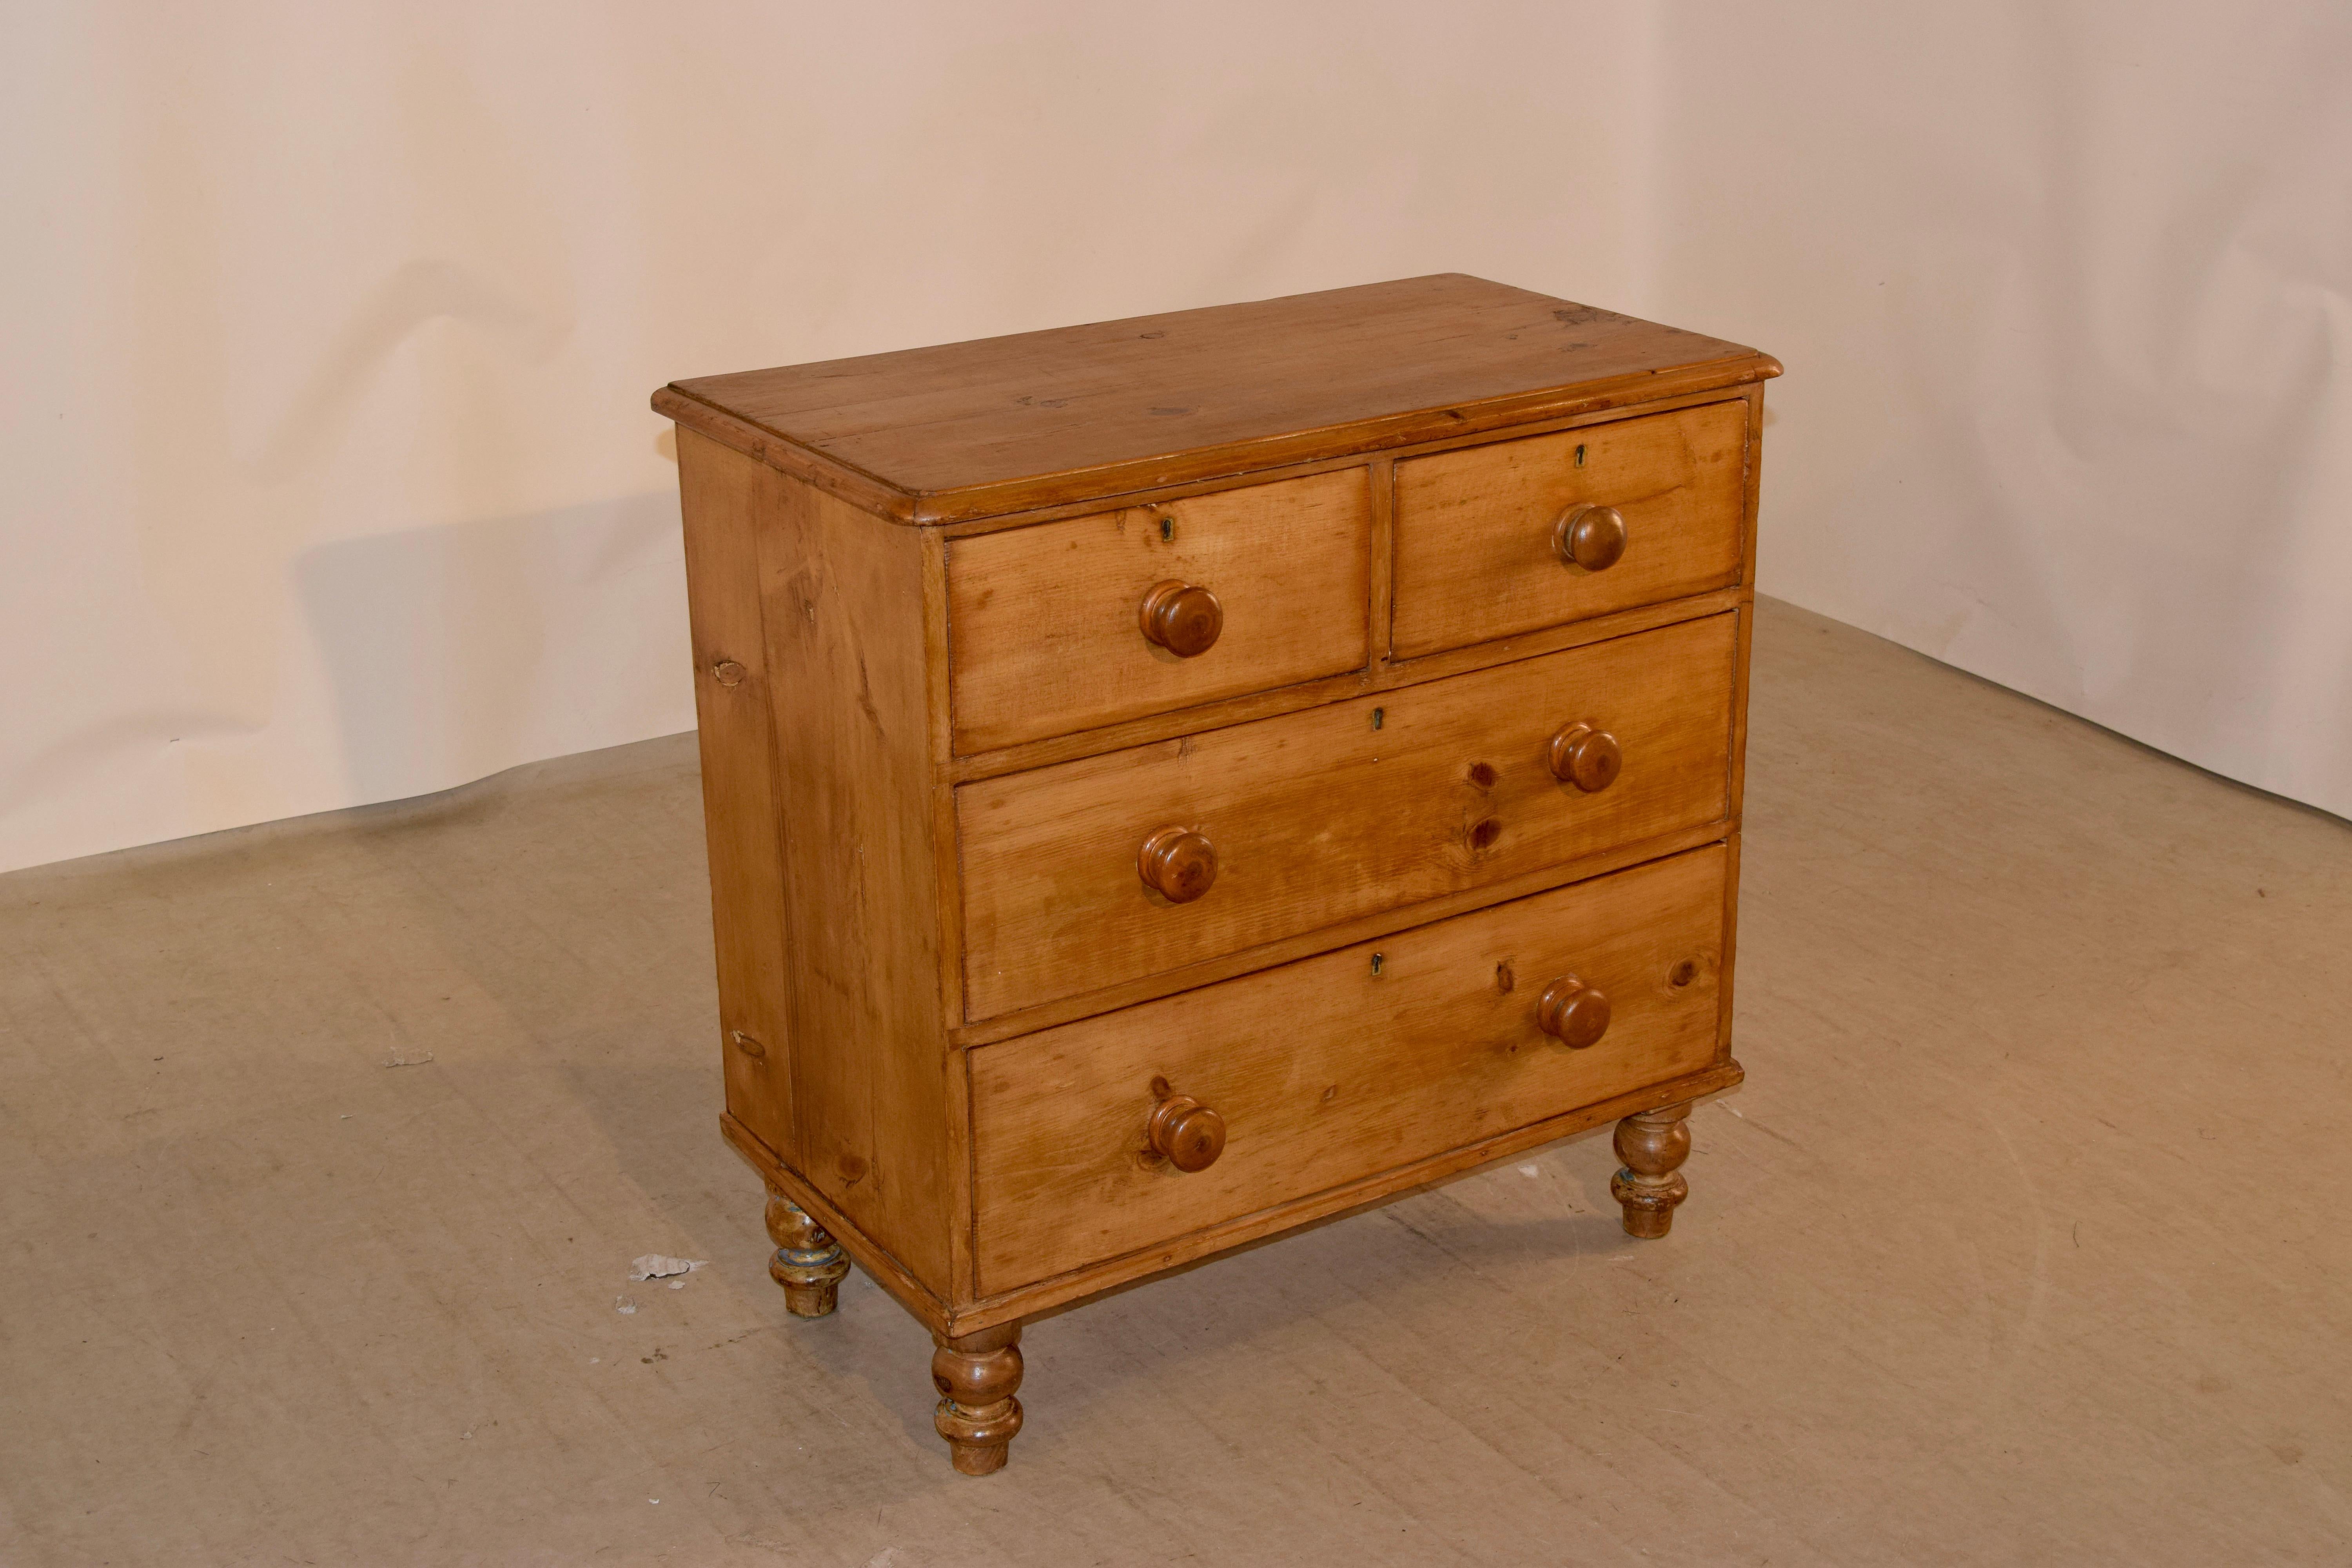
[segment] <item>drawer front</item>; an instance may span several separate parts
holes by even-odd
[[[1397,464],[1393,636],[1394,656],[1410,658],[1733,584],[1741,578],[1748,405],[1743,399],[1442,453]],[[1625,524],[1622,555],[1596,571],[1564,562],[1556,542],[1558,523],[1570,507],[1614,507]]]
[[[1015,1288],[1704,1068],[1717,1055],[1727,849],[1719,845],[1208,987],[971,1051],[978,1272],[983,1294]],[[1185,1173],[1150,1154],[1146,1124],[1155,1103],[1155,1081],[1213,1110],[1223,1121],[1224,1148],[1207,1168]],[[1571,974],[1607,996],[1610,1021],[1597,1043],[1571,1050],[1538,1026],[1538,1005],[1550,983]]]
[[[1354,468],[954,541],[947,554],[955,749],[966,754],[1356,669],[1366,664],[1370,510],[1366,471]],[[1181,653],[1146,638],[1143,602],[1162,583],[1203,589],[1216,601],[1222,624],[1205,651]]]
[[[963,867],[966,1015],[972,1021],[1154,973],[1360,916],[1529,873],[1623,843],[1721,819],[1727,814],[1736,616],[1726,614],[1549,656],[1198,735],[961,786],[955,795]],[[1170,829],[1204,838],[1216,864],[1205,893],[1178,903],[1144,885],[1139,863],[1147,839],[1167,844]],[[1616,779],[1591,794],[1551,773],[1553,736],[1578,722],[1614,737],[1623,762]]]

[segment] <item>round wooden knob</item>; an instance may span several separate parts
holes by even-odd
[[[1622,773],[1622,751],[1614,736],[1582,721],[1564,726],[1550,739],[1549,761],[1555,777],[1590,794],[1607,788]]]
[[[1202,834],[1179,826],[1160,828],[1145,840],[1139,857],[1139,871],[1144,883],[1172,903],[1187,903],[1205,894],[1214,883],[1218,868],[1216,851]]]
[[[1564,563],[1591,573],[1604,570],[1620,560],[1627,544],[1627,526],[1621,511],[1611,506],[1580,505],[1564,511],[1555,527],[1555,549]]]
[[[1222,632],[1223,608],[1215,595],[1205,588],[1172,580],[1156,584],[1143,598],[1140,612],[1141,633],[1148,640],[1182,658],[1197,657],[1212,648]]]
[[[1538,1026],[1572,1049],[1582,1049],[1596,1044],[1607,1031],[1612,1016],[1610,1002],[1604,994],[1572,973],[1550,982],[1539,1001],[1537,1013]]]
[[[1224,1121],[1217,1112],[1190,1098],[1179,1096],[1161,1100],[1152,1111],[1149,1124],[1150,1146],[1181,1172],[1199,1172],[1215,1162],[1224,1147],[1226,1136]]]

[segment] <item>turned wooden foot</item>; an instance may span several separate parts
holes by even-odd
[[[952,1468],[966,1475],[984,1475],[999,1469],[1006,1463],[1008,1445],[1022,1428],[1023,1410],[1014,1394],[1023,1378],[1023,1360],[1017,1345],[1021,1326],[1016,1322],[955,1339],[937,1336],[932,1368],[933,1384],[943,1396],[936,1410],[935,1429],[950,1444]]]
[[[1660,1238],[1669,1234],[1675,1208],[1687,1197],[1687,1182],[1678,1170],[1690,1152],[1691,1140],[1685,1120],[1691,1107],[1687,1102],[1628,1116],[1618,1123],[1613,1145],[1624,1166],[1612,1178],[1611,1192],[1622,1206],[1624,1231],[1637,1238]]]
[[[770,1264],[771,1276],[784,1289],[789,1313],[804,1318],[824,1317],[835,1309],[838,1285],[850,1268],[844,1251],[813,1217],[782,1194],[772,1191],[766,1205],[766,1226],[778,1248]]]

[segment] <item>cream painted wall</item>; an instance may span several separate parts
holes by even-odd
[[[1764,585],[2268,787],[2352,812],[2352,444],[2346,441],[2347,41],[2329,6],[1516,5],[14,5],[0,15],[6,417],[0,421],[0,868],[441,788],[520,763],[691,726],[673,472],[645,398],[668,378],[1449,269],[1464,269],[1757,343],[1787,360],[1769,440]]]
[[[1804,5],[1676,6],[1661,58],[1657,190],[1654,291],[1665,309],[1730,324],[1791,367],[1772,387],[1760,585],[2237,779],[2352,816],[2352,8],[2339,3],[1984,0],[1959,7],[1813,1]]]
[[[448,786],[521,762],[692,727],[674,474],[646,399],[668,379],[1461,268],[1572,296],[1639,304],[1644,13],[1617,5],[416,5],[8,7],[0,47],[7,254],[6,584],[0,590],[0,866],[19,865]],[[1612,92],[1559,94],[1569,68],[1599,69]]]

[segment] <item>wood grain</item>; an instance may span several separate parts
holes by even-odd
[[[948,561],[956,752],[981,752],[1362,668],[1371,502],[1363,469],[1351,468],[1316,477],[1217,492],[1150,508],[1129,509],[949,543]],[[1144,639],[1138,611],[1152,587],[1167,580],[1206,587],[1221,603],[1224,623],[1213,646],[1197,657],[1179,658]]]
[[[940,1397],[934,1415],[934,1429],[950,1444],[952,1467],[958,1473],[979,1476],[993,1473],[1006,1464],[1009,1445],[1023,1426],[1024,1411],[1015,1394],[1024,1375],[1024,1363],[1017,1342],[1021,1325],[1014,1322],[957,1340],[939,1335],[931,1365],[933,1386]]]
[[[809,1215],[869,1277],[913,1316],[937,1333],[952,1322],[950,1301],[914,1275],[895,1255],[863,1229],[802,1173],[734,1117],[722,1112],[720,1119],[721,1138],[762,1180],[773,1193],[782,1194]]]
[[[950,521],[929,521],[919,524],[949,539],[965,538],[1102,511],[1108,500],[1118,505],[1150,505],[1232,488],[1235,483],[1259,483],[1307,477],[1346,467],[1368,467],[1490,442],[1504,436],[1515,438],[1623,419],[1631,414],[1656,413],[1724,400],[1727,395],[1755,397],[1763,390],[1761,381],[1708,385],[1703,376],[1696,391],[1669,385],[1680,373],[1664,371],[1643,383],[1638,395],[1602,399],[1579,397],[1568,405],[1572,411],[1507,423],[1507,429],[1449,421],[1447,430],[1431,439],[1380,446],[1374,453],[1354,452],[1311,460],[1274,460],[1268,466],[1150,487],[1112,498],[1092,497]],[[1386,489],[1379,486],[1375,473],[1376,506]]]
[[[948,1071],[940,986],[940,871],[930,830],[932,778],[922,535],[883,528],[833,497],[790,479],[759,533],[759,570],[779,762],[779,804],[788,825],[782,887],[794,982],[792,1003],[803,1172],[827,1197],[938,1292],[949,1289]]]
[[[1220,731],[960,787],[967,1009],[974,1021],[1484,883],[1725,816],[1734,620],[1720,616]],[[1216,847],[1217,885],[1197,901],[1171,906],[1142,887],[1135,864],[1146,837],[1171,824],[1200,831]],[[1623,748],[1623,773],[1608,790],[1590,795],[1553,779],[1547,758],[1550,736],[1570,719],[1609,729]]]
[[[1743,815],[1752,643],[1756,616],[1754,596],[1764,405],[1760,385],[1745,396],[1748,422],[1742,501],[1744,540],[1739,628],[1735,666],[1730,751],[1732,806],[1735,824]],[[1736,969],[1731,960],[1737,946],[1740,851],[1739,834],[1731,835],[1729,872],[1727,878],[1727,968],[1721,1005],[1719,1059],[1731,1060]]]
[[[845,1253],[816,1220],[784,1194],[771,1188],[765,1210],[766,1227],[777,1249],[770,1261],[770,1275],[785,1292],[789,1314],[811,1319],[830,1315],[837,1307],[837,1286],[850,1269]]]
[[[1356,919],[1042,1005],[955,1026],[948,1032],[951,1045],[966,1048],[993,1043],[1287,963],[1339,946],[1361,942],[1677,854],[1725,839],[1731,826],[1718,820],[1614,846],[1600,853],[1547,865],[1534,871],[1414,903],[1388,906]]]
[[[1705,1068],[1715,1056],[1724,852],[1716,847],[1152,1004],[971,1053],[979,1276],[983,1291],[999,1292]],[[1189,1173],[1143,1157],[1156,1079],[1222,1116],[1225,1143],[1213,1164]],[[1547,980],[1572,971],[1612,998],[1612,1026],[1597,1045],[1571,1051],[1542,1033],[1535,1014]]]
[[[678,384],[655,397],[678,421],[731,1142],[762,1173],[793,1310],[822,1310],[847,1255],[940,1335],[940,1425],[966,1470],[992,1468],[1019,1424],[1017,1327],[1024,1317],[1619,1116],[1642,1229],[1664,1231],[1677,1110],[1741,1077],[1727,1053],[1761,386],[1780,365],[1749,349],[1454,274],[1307,296]]]
[[[1749,405],[1735,400],[1410,459],[1396,465],[1394,654],[1405,658],[1736,584],[1742,571],[1744,465]],[[1554,524],[1570,507],[1586,503],[1613,507],[1624,516],[1628,541],[1621,559],[1591,573],[1565,566],[1554,548]]]
[[[1734,1088],[1744,1079],[1744,1068],[1730,1059],[1433,1156],[1200,1229],[1159,1246],[1098,1262],[1039,1282],[977,1299],[961,1294],[952,1303],[938,1298],[730,1117],[721,1116],[722,1137],[753,1171],[811,1213],[878,1285],[930,1331],[965,1334],[1034,1317],[1285,1231],[1377,1205],[1393,1194],[1603,1125],[1642,1110],[1693,1100]]]
[[[1622,1205],[1622,1225],[1627,1235],[1642,1239],[1661,1239],[1670,1232],[1674,1211],[1688,1195],[1687,1181],[1678,1171],[1691,1151],[1691,1137],[1686,1121],[1690,1105],[1681,1102],[1627,1117],[1619,1123],[1612,1144],[1623,1164],[1612,1179],[1611,1193]]]
[[[1375,662],[1370,668],[1069,734],[955,758],[946,772],[957,784],[992,777],[1319,706],[1341,699],[1412,685],[1733,610],[1747,601],[1739,589],[1724,589],[1433,655],[1407,662]]]
[[[1778,374],[1778,363],[1745,347],[1456,273],[845,360],[680,381],[655,396],[656,409],[882,515],[907,521],[950,521],[1428,439],[1574,412],[1583,404],[1644,400]]]
[[[801,1149],[793,1089],[794,1058],[782,895],[782,818],[778,799],[770,681],[759,592],[757,538],[761,519],[780,510],[787,480],[776,471],[693,433],[679,432],[678,453],[703,793],[719,998],[719,1027],[729,1111],[790,1159]]]
[[[955,832],[953,786],[948,773],[951,744],[950,682],[948,655],[949,622],[945,535],[937,529],[921,531],[925,703],[929,724],[929,842],[934,877],[938,934],[934,958],[940,1019],[950,1026],[963,1016],[961,862]],[[948,1300],[969,1300],[974,1289],[971,1239],[969,1091],[963,1051],[946,1050],[942,1063],[945,1121],[941,1131],[947,1187],[940,1200],[950,1220]]]

